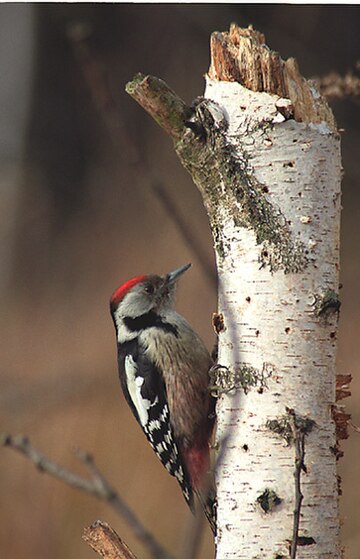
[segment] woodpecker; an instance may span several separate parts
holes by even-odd
[[[194,492],[198,495],[213,529],[212,513],[208,511],[210,506],[201,496],[201,488],[209,466],[209,443],[214,423],[214,401],[209,392],[209,371],[213,362],[203,342],[187,322],[175,309],[175,290],[177,281],[191,265],[187,264],[163,276],[153,275],[140,275],[125,282],[111,295],[110,308],[116,332],[120,381],[125,398],[153,449],[169,473],[177,479],[190,509],[194,512]]]

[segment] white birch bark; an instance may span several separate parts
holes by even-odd
[[[294,60],[285,61],[264,45],[265,37],[251,28],[241,29],[232,24],[228,33],[213,33],[211,37],[211,60],[204,99],[197,99],[190,108],[162,81],[150,76],[137,75],[127,86],[127,92],[143,106],[173,139],[176,152],[201,192],[213,235],[219,279],[219,310],[213,321],[219,336],[218,368],[211,371],[213,389],[219,393],[217,408],[217,442],[220,449],[216,471],[218,508],[216,547],[217,559],[340,559],[337,470],[339,431],[346,431],[347,414],[335,409],[336,389],[335,359],[338,311],[340,192],[341,171],[339,138],[331,111],[326,103],[301,75]],[[346,387],[341,387],[339,399],[347,395]]]
[[[286,423],[290,407],[297,416],[316,422],[310,433],[305,435],[305,472],[301,472],[301,490],[303,495],[296,558],[333,559],[340,557],[335,440],[335,426],[332,417],[332,406],[335,401],[335,364],[337,312],[326,312],[326,302],[338,291],[340,191],[341,172],[339,136],[324,123],[313,125],[284,119],[277,109],[278,95],[250,91],[237,83],[214,81],[208,78],[205,97],[214,100],[223,108],[228,120],[227,141],[233,145],[239,160],[272,208],[274,235],[281,235],[284,243],[258,242],[256,228],[237,225],[234,215],[220,199],[218,208],[219,220],[223,225],[218,232],[217,264],[219,277],[219,311],[224,317],[224,328],[219,334],[219,364],[230,369],[221,371],[229,387],[236,383],[237,389],[219,396],[217,408],[218,421],[217,440],[222,447],[217,472],[218,520],[217,559],[289,558],[293,534],[295,499],[295,444],[269,428]],[[268,490],[275,499],[265,513]]]

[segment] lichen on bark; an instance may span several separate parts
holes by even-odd
[[[244,394],[248,393],[250,389],[255,388],[261,393],[267,388],[267,383],[274,372],[274,365],[264,362],[261,368],[256,368],[249,364],[244,362],[239,365],[234,369],[225,367],[221,365],[214,365],[209,373],[210,377],[210,390],[213,396],[218,397],[222,394],[237,390],[241,388]]]
[[[220,257],[225,258],[229,247],[224,244],[223,237],[219,232],[223,229],[224,215],[232,219],[236,227],[243,227],[253,231],[258,245],[262,245],[259,255],[259,264],[264,267],[269,266],[270,271],[284,270],[285,273],[298,272],[306,267],[308,260],[303,242],[294,238],[288,225],[288,221],[279,208],[275,208],[266,195],[268,189],[267,185],[261,184],[254,176],[246,149],[242,146],[240,137],[235,149],[226,136],[227,121],[220,107],[211,100],[202,100],[195,106],[192,121],[193,125],[188,127],[182,136],[175,144],[176,151],[182,163],[191,175],[202,195],[213,233],[215,249]],[[201,132],[196,134],[194,129]]]
[[[266,514],[270,512],[277,506],[281,504],[282,500],[276,492],[273,489],[267,488],[257,497],[256,501],[263,511]]]

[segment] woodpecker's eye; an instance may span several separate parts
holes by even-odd
[[[145,292],[150,295],[152,295],[154,292],[154,286],[151,284],[146,284],[145,287]]]

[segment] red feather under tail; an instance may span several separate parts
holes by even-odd
[[[214,486],[206,477],[210,467],[210,456],[208,442],[204,445],[196,447],[195,446],[184,449],[182,455],[186,465],[193,489],[198,498],[205,515],[215,536],[216,533],[216,504]]]

